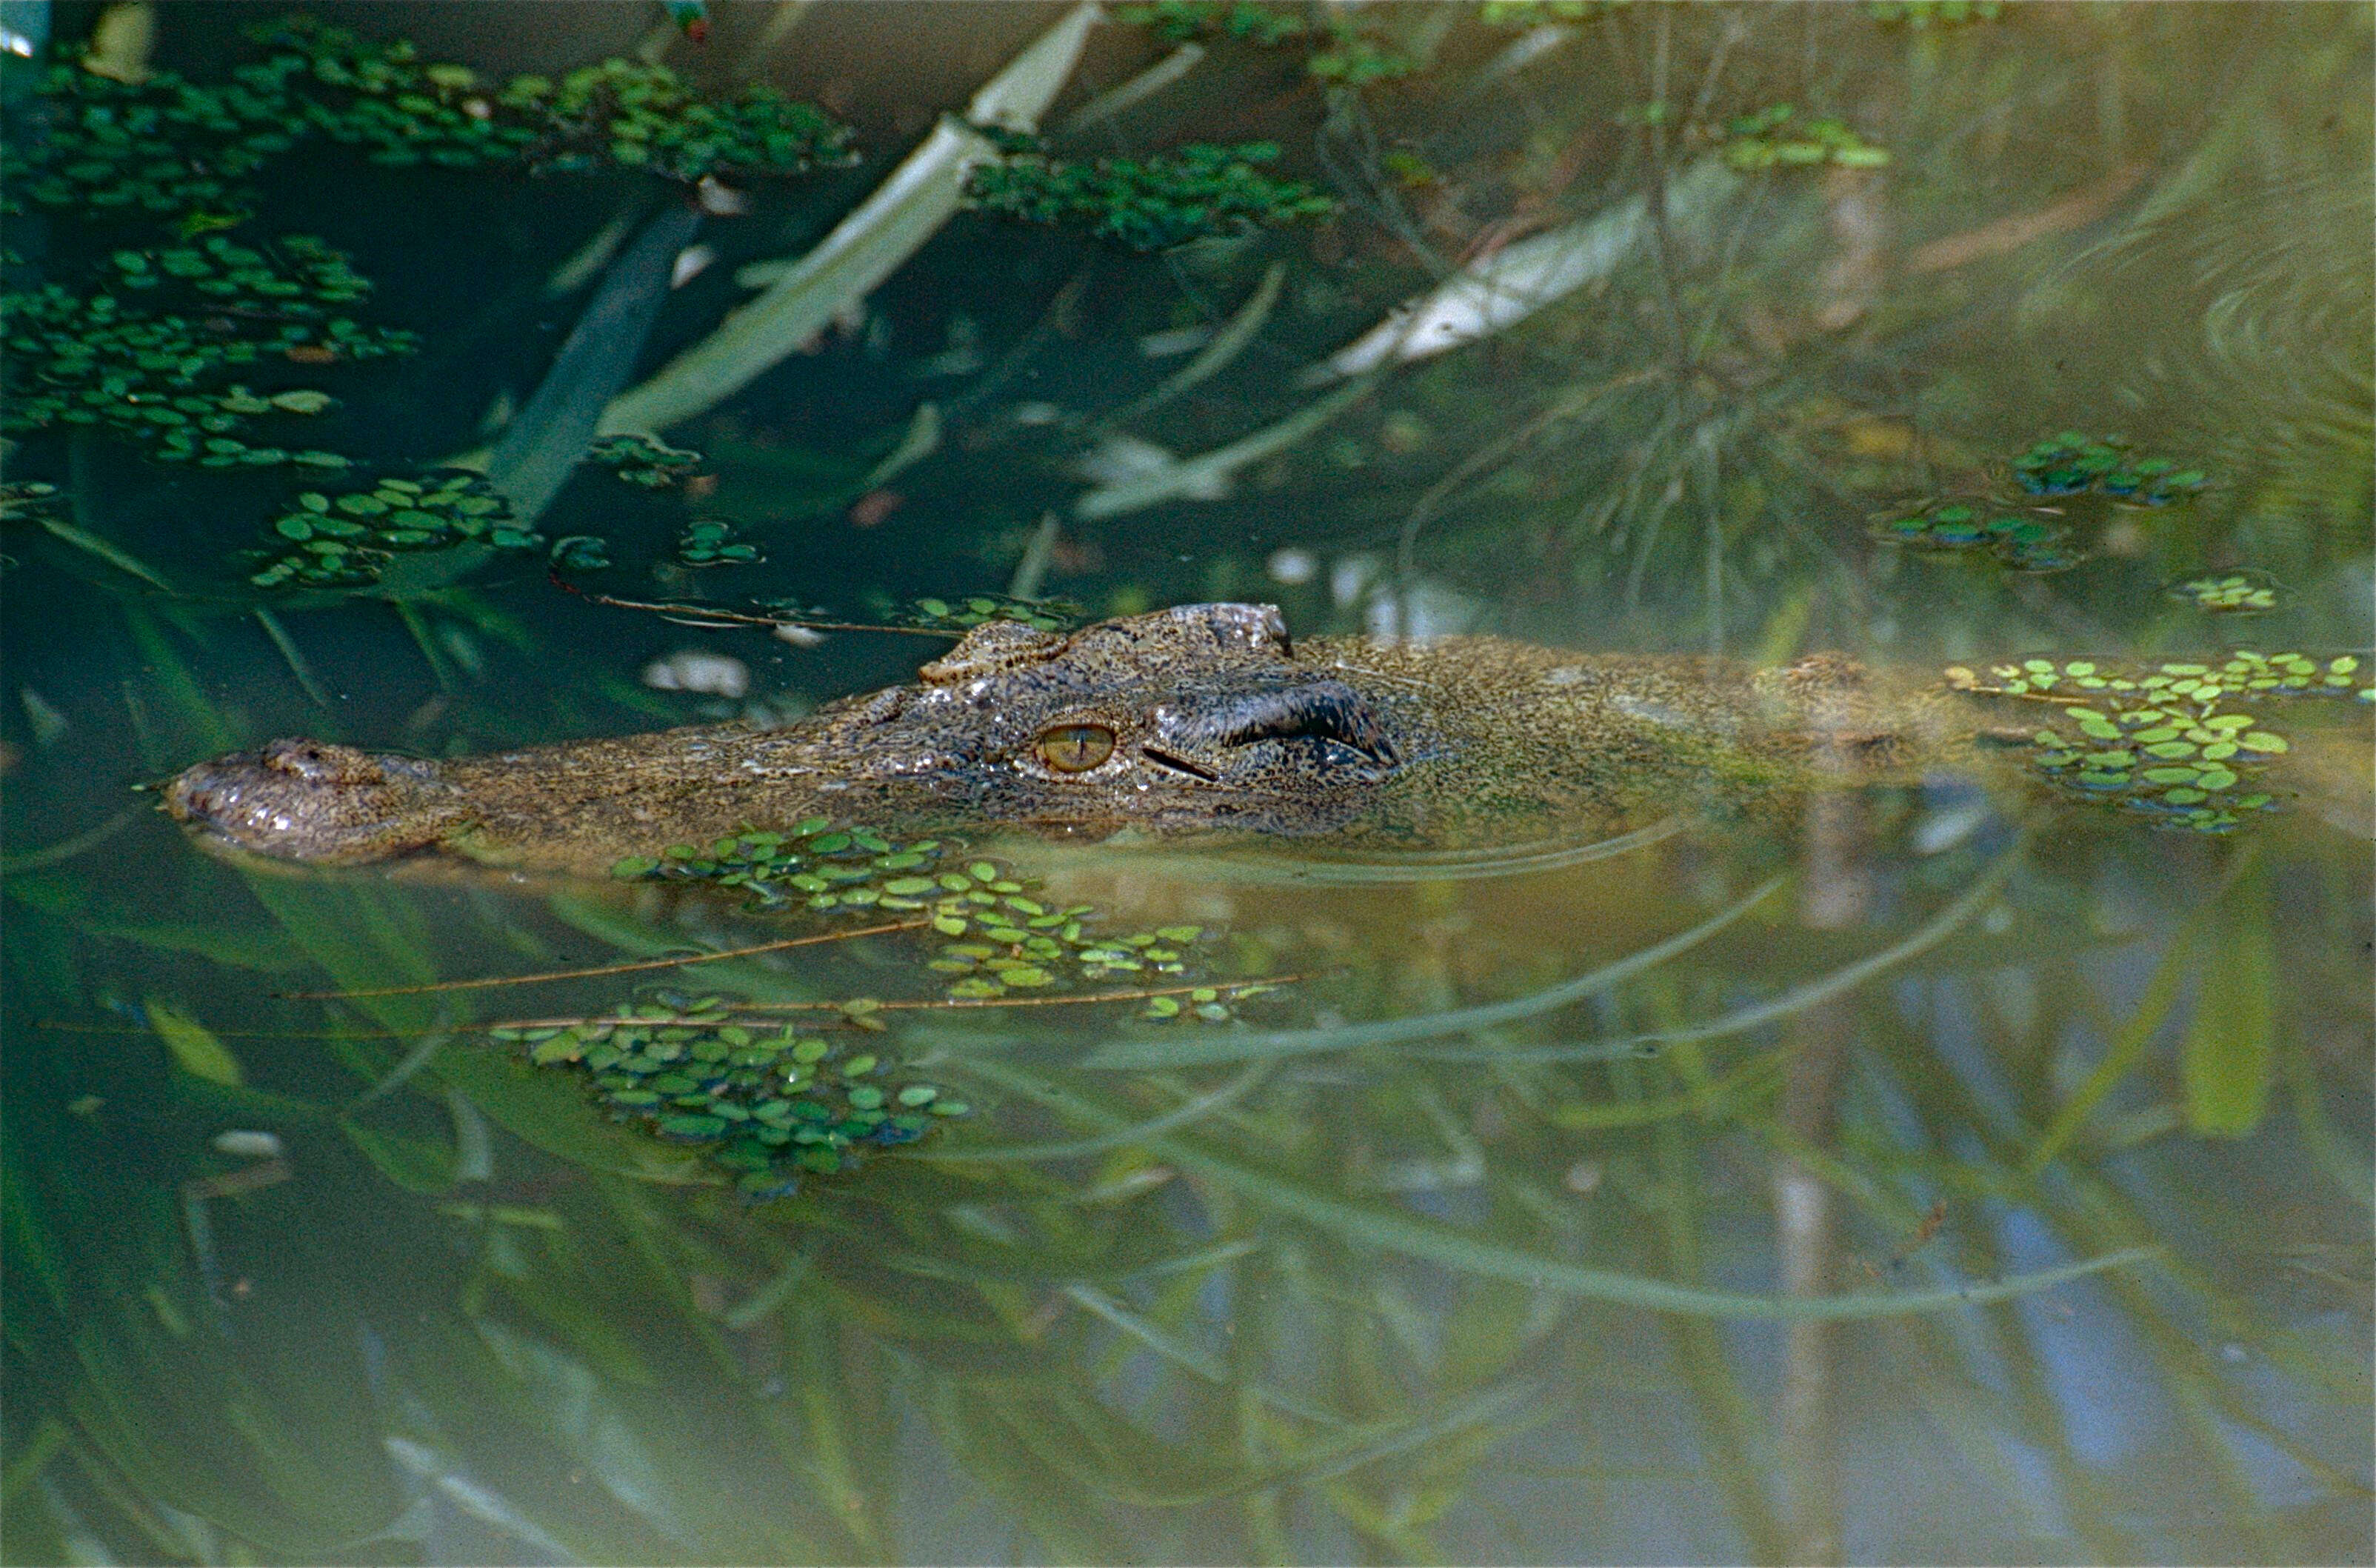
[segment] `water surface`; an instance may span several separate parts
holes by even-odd
[[[2370,871],[2365,710],[2306,704],[2278,719],[2304,764],[2230,833],[2176,830],[2003,771],[1820,799],[1781,824],[1678,819],[1627,842],[1426,863],[985,839],[974,845],[1113,933],[1186,924],[1197,979],[1297,978],[1218,1023],[1146,1020],[1144,1003],[893,1013],[825,1032],[970,1104],[927,1136],[759,1203],[474,1024],[600,1012],[659,986],[760,1003],[942,999],[936,944],[907,933],[654,973],[336,1002],[284,994],[603,966],[833,928],[681,884],[534,885],[457,866],[328,873],[237,866],[196,852],[130,788],[226,748],[294,733],[436,755],[806,706],[903,677],[934,642],[853,633],[807,646],[590,603],[515,554],[423,592],[273,600],[243,580],[299,475],[168,468],[102,430],[14,445],[9,478],[58,483],[80,536],[12,525],[6,547],[6,1541],[11,1561],[857,1562],[2366,1561],[2370,1557]],[[2336,6],[2010,6],[1990,20],[1910,27],[1882,6],[1634,6],[1515,17],[1370,6],[1359,23],[1418,68],[1355,89],[1313,82],[1301,47],[1228,42],[1114,116],[1066,116],[1164,56],[1142,28],[1102,27],[1048,120],[1080,157],[1262,137],[1343,205],[1333,219],[1150,255],[961,214],[812,347],[668,434],[715,479],[692,498],[580,469],[539,526],[609,540],[612,596],[893,616],[920,597],[1048,593],[1099,615],[1218,598],[1279,602],[1297,633],[1490,631],[1594,652],[1845,653],[1892,667],[2366,650],[2370,641],[2370,12]],[[398,471],[477,447],[528,402],[603,276],[548,284],[607,222],[631,233],[665,203],[640,176],[387,170],[317,146],[271,166],[248,232],[322,234],[379,284],[369,317],[422,334],[419,355],[324,373],[341,403],[304,437]],[[751,68],[858,125],[859,165],[754,187],[749,215],[704,221],[714,261],[666,298],[634,372],[647,376],[748,296],[737,267],[799,255],[1060,8],[816,6]],[[2157,508],[2066,499],[2068,571],[1878,540],[1872,525],[2013,481],[2013,458],[2068,429],[2202,471],[2201,493]],[[1627,243],[1527,320],[1335,395],[1310,373],[1403,303],[1535,237],[1605,220]],[[554,70],[636,45],[643,7],[540,7],[534,47],[419,8],[356,6],[336,18],[499,71]],[[1776,104],[1842,120],[1887,160],[1729,170],[1722,128]],[[1084,503],[1152,460],[1222,450],[1339,398],[1227,477],[1142,507]],[[125,232],[45,214],[10,221],[26,264],[77,287]],[[241,7],[162,6],[157,57],[203,77],[238,59]],[[761,7],[712,6],[712,35],[665,56],[698,79],[731,80],[771,24]],[[2279,588],[2268,613],[2223,619],[2165,590],[2245,569]],[[731,517],[766,560],[707,570],[671,561],[696,516]],[[647,667],[689,649],[741,661],[737,695],[654,689]],[[1213,374],[1165,386],[1234,320],[1251,332]]]

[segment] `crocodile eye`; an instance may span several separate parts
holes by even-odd
[[[1038,756],[1049,766],[1060,772],[1075,773],[1094,768],[1111,755],[1117,736],[1111,729],[1098,724],[1066,724],[1054,726],[1040,732],[1035,743]]]

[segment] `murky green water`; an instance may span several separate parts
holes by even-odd
[[[947,999],[946,939],[908,932],[665,970],[422,992],[853,929],[846,910],[767,913],[693,880],[542,885],[456,865],[327,873],[244,867],[198,853],[131,786],[279,734],[442,755],[807,706],[903,678],[934,641],[858,633],[804,645],[595,603],[547,577],[555,541],[588,593],[872,622],[979,594],[1060,595],[1093,616],[1216,598],[1277,601],[1297,633],[1484,630],[1589,651],[1716,652],[1768,662],[1823,648],[1902,667],[2302,653],[2323,673],[2370,645],[2370,10],[2359,6],[2013,6],[1963,24],[1873,6],[1360,8],[1274,43],[1099,28],[1044,118],[1059,158],[1270,139],[1336,213],[1142,255],[1071,230],[903,212],[914,254],[738,392],[667,424],[701,478],[647,489],[572,461],[609,385],[644,385],[853,208],[971,91],[1066,16],[1061,7],[711,6],[698,43],[649,6],[350,7],[331,18],[502,77],[657,45],[712,91],[757,72],[855,125],[859,163],[741,185],[746,215],[671,219],[671,192],[636,172],[386,166],[315,137],[160,217],[37,199],[8,221],[11,280],[142,298],[116,253],[318,234],[377,288],[354,316],[421,336],[411,355],[287,352],[205,384],[330,392],[337,407],[241,416],[236,440],[344,454],[352,469],[170,460],[137,422],[17,431],[6,477],[59,486],[6,534],[6,1540],[9,1562],[2367,1561],[2370,1557],[2370,861],[2364,703],[2252,707],[2292,744],[2232,832],[2154,826],[2125,781],[1939,776],[1734,826],[1684,816],[1599,851],[1396,863],[950,837],[934,875],[987,853],[1096,940],[1146,931],[1184,972],[1063,970],[1045,1007],[858,1007]],[[720,1004],[814,1006],[793,1032],[971,1109],[765,1202],[487,1025]],[[255,586],[302,503],[469,452],[541,417],[542,440],[496,448],[516,493],[559,485],[529,546],[413,551],[353,591]],[[164,5],[153,59],[219,82],[264,8]],[[2033,494],[2014,460],[2067,431],[2152,469],[2126,493]],[[1365,333],[1469,267],[1442,353]],[[1965,500],[2026,530],[1914,549],[1879,534]],[[738,661],[733,695],[655,688],[648,667],[688,650]],[[2275,608],[2222,616],[2167,590],[2239,572]],[[640,355],[564,349],[599,302],[622,344],[660,303]],[[0,25],[80,39],[92,9],[8,6]],[[40,148],[38,71],[10,79],[11,148]],[[1154,1019],[1147,992],[1203,985],[1230,1017]],[[692,564],[711,517],[764,561]],[[223,341],[289,305],[219,293]],[[15,406],[64,372],[12,345]],[[589,380],[533,401],[556,355]]]

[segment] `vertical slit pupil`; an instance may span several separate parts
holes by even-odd
[[[1089,724],[1058,725],[1041,732],[1036,744],[1040,756],[1050,767],[1065,772],[1086,771],[1101,764],[1112,754],[1116,739],[1114,731],[1103,726]]]

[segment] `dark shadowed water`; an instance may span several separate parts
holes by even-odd
[[[2369,1562],[2371,1552],[2370,837],[2371,10],[2363,5],[1270,6],[1304,30],[1268,45],[1194,6],[1074,36],[1062,6],[710,4],[691,38],[658,5],[323,6],[327,19],[479,71],[422,89],[430,108],[642,47],[713,93],[762,78],[854,126],[856,163],[735,184],[747,212],[680,214],[684,189],[597,157],[582,171],[379,162],[319,133],[156,210],[93,203],[133,154],[55,155],[64,110],[33,61],[8,58],[9,484],[5,554],[5,1559],[46,1562]],[[1678,811],[1630,837],[1428,859],[992,837],[803,851],[850,874],[831,909],[683,874],[540,883],[453,861],[324,873],[201,854],[134,787],[282,734],[438,756],[742,716],[769,723],[907,676],[945,640],[691,624],[588,596],[870,624],[1053,597],[1088,619],[1213,599],[1276,602],[1297,635],[1490,633],[1593,653],[1713,653],[1769,665],[1814,650],[2100,705],[2113,671],[2231,688],[2097,735],[2059,699],[2021,708],[2001,766],[1813,796],[1778,814]],[[25,413],[82,372],[26,324],[41,285],[155,311],[127,265],[221,236],[289,265],[288,235],[319,235],[375,288],[331,312],[419,335],[411,353],[271,352],[202,386],[324,392],[225,429],[349,466],[178,460],[113,385],[96,423]],[[1002,68],[1063,160],[1265,140],[1335,211],[1154,250],[889,197],[853,231],[883,277],[778,281]],[[455,460],[489,465],[540,540],[398,552],[377,582],[258,584],[307,504]],[[218,84],[257,57],[252,6],[68,6],[8,3],[12,37]],[[855,1152],[826,1174],[710,1109],[719,1074],[817,1051]],[[847,932],[964,891],[892,888],[917,873],[976,892],[967,940],[917,929],[703,964],[437,990]],[[615,390],[695,463],[648,487],[576,458]],[[185,307],[208,342],[290,321],[289,297],[249,290]],[[664,1015],[636,1076],[558,1023]]]

